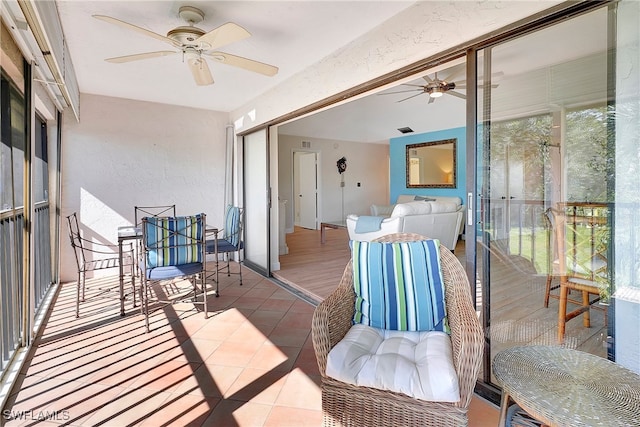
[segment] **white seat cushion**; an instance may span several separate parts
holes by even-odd
[[[360,324],[354,324],[346,335],[330,352],[328,356],[326,372],[328,376],[346,383],[397,392],[420,399],[429,401],[456,402],[460,400],[458,381],[453,364],[450,338],[446,333],[437,331],[421,332],[394,331],[378,329]]]

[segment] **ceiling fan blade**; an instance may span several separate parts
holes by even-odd
[[[201,86],[210,85],[214,83],[213,77],[208,66],[207,62],[202,57],[197,59],[188,59],[187,63],[195,81],[197,85]]]
[[[389,92],[379,93],[376,95],[382,95],[397,94],[402,93],[415,92],[416,90],[420,90],[420,92],[423,92],[422,86],[421,89],[410,89],[399,91]]]
[[[402,102],[410,99],[423,94],[425,92],[420,92],[422,93],[419,93],[415,95],[413,95],[409,97],[402,99],[396,102]]]
[[[222,46],[250,37],[251,35],[246,29],[234,23],[226,23],[210,31],[196,39],[195,42],[203,50],[216,49]]]
[[[174,51],[157,51],[155,52],[150,52],[138,54],[115,57],[105,59],[105,61],[112,63],[123,63],[140,60],[171,55],[178,53]]]
[[[433,82],[433,78],[432,80],[428,75],[423,75],[425,76],[422,76],[424,80],[428,83],[432,83]]]
[[[436,98],[434,97],[429,96],[429,99],[428,104],[434,103]]]
[[[101,15],[93,15],[94,18],[110,23],[114,24],[119,26],[159,40],[170,44],[176,47],[176,43],[172,39],[129,23],[120,20],[109,16]]]
[[[456,81],[459,78],[464,77],[466,69],[466,63],[461,63],[449,69],[449,73],[443,80],[450,82]]]
[[[445,94],[448,94],[462,99],[466,99],[466,96],[460,93],[453,91],[446,91]]]
[[[467,85],[465,84],[456,84],[455,89],[467,89]],[[491,85],[491,88],[495,88],[499,87],[499,84],[495,83]],[[482,88],[483,85],[482,82],[479,82],[478,85],[479,88]]]
[[[278,73],[278,68],[274,66],[239,56],[221,52],[212,52],[210,53],[206,53],[206,55],[219,62],[229,65],[241,68],[268,76],[273,76]]]
[[[404,86],[408,86],[415,87],[423,88],[426,86],[424,85],[408,84],[401,84]]]
[[[504,72],[500,71],[501,72],[496,72],[491,74],[492,87],[495,84],[497,88],[497,83],[493,83],[493,82],[500,81],[504,75]],[[478,85],[480,86],[484,83],[484,79],[482,75],[478,75]]]

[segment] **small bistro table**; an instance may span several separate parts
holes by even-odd
[[[496,355],[492,363],[493,371],[497,381],[503,390],[501,404],[499,426],[505,426],[507,410],[511,402],[515,402],[532,417],[550,426],[640,426],[640,375],[606,359],[585,352],[557,346],[520,346],[503,350]]]

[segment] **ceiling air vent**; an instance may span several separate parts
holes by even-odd
[[[302,141],[302,148],[310,148],[311,146],[311,142],[309,141]]]
[[[403,134],[415,132],[409,127],[401,127],[403,128],[398,128],[398,132],[399,131]]]

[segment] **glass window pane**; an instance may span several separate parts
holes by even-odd
[[[35,133],[35,154],[33,162],[33,200],[36,203],[48,200],[48,185],[47,162],[47,130],[46,123],[36,116]]]
[[[12,88],[10,92],[10,100],[11,118],[10,116],[11,128],[12,160],[13,166],[14,203],[16,208],[23,207],[23,190],[24,168],[25,129],[25,119],[24,102],[22,97],[18,91]]]
[[[6,115],[11,115],[10,104],[10,85],[3,75],[0,81],[1,86],[0,95],[0,115],[3,120],[0,120],[1,130],[0,159],[0,211],[11,209],[13,206],[13,192],[12,177],[11,122]]]

